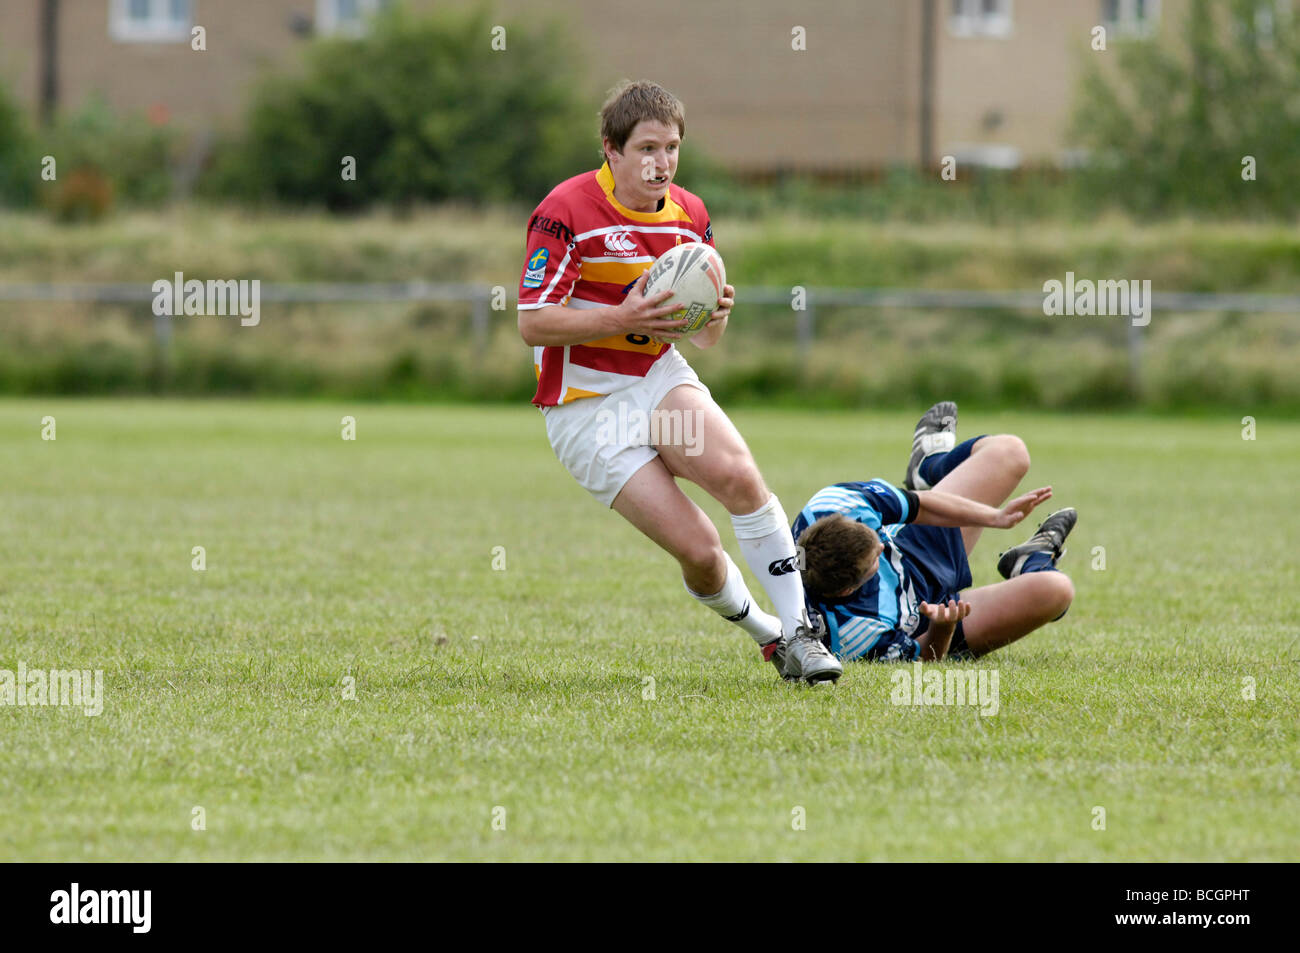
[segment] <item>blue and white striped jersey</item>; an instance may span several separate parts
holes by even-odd
[[[831,650],[842,658],[884,661],[919,659],[920,647],[912,636],[920,620],[919,601],[894,536],[917,516],[906,492],[881,479],[841,483],[821,488],[801,511],[791,527],[795,539],[816,520],[837,513],[867,525],[877,533],[883,545],[878,571],[849,597],[809,599],[808,606],[824,615],[831,637]]]

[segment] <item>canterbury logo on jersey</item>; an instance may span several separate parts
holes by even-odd
[[[604,236],[604,244],[607,251],[619,256],[628,256],[635,255],[638,250],[629,231],[616,231],[608,233]]]
[[[773,561],[769,566],[768,570],[770,575],[778,576],[795,572],[799,570],[799,560],[798,556],[793,556],[781,560]]]

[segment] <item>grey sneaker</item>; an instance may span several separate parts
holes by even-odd
[[[999,572],[1006,580],[1021,575],[1023,565],[1028,556],[1036,552],[1051,552],[1053,565],[1065,553],[1064,544],[1067,537],[1077,522],[1077,511],[1073,508],[1064,508],[1049,515],[1027,541],[1000,554],[997,566]]]
[[[785,672],[787,654],[786,653],[786,642],[782,637],[778,638],[760,647],[764,660],[771,662],[781,677],[786,680],[794,680],[798,676],[788,676]]]
[[[928,490],[931,486],[920,476],[919,469],[925,458],[933,454],[951,451],[956,446],[957,403],[949,401],[935,403],[921,418],[915,429],[911,455],[906,470],[904,485],[908,490]]]
[[[831,653],[822,640],[822,630],[817,626],[818,618],[814,624],[797,627],[795,636],[785,642],[785,667],[782,676],[788,680],[800,679],[811,684],[837,681],[843,671],[842,662]]]

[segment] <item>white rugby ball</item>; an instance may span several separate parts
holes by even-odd
[[[696,333],[705,326],[716,309],[726,283],[725,266],[719,253],[710,245],[698,241],[675,246],[661,255],[651,266],[644,291],[645,296],[652,297],[666,290],[674,291],[674,296],[664,303],[676,306],[677,310],[664,319],[669,320],[687,319],[688,323],[679,330],[684,339]]]

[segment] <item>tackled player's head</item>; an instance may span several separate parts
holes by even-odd
[[[847,596],[876,572],[883,547],[876,533],[868,526],[839,514],[821,518],[805,529],[797,541],[804,553],[803,581],[808,594],[814,598]]]
[[[626,206],[636,211],[653,211],[666,196],[676,171],[680,144],[685,134],[684,107],[678,99],[658,84],[643,80],[623,83],[612,91],[601,110],[601,136],[604,155],[614,176],[616,197]]]

